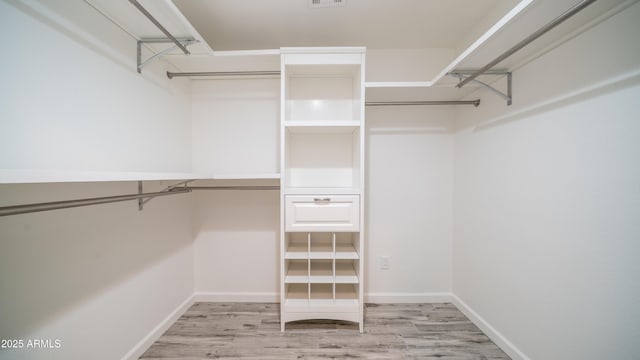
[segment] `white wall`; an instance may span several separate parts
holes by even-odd
[[[194,171],[218,174],[279,173],[279,134],[280,80],[272,78],[268,79],[198,80],[192,82],[193,165]]]
[[[366,81],[371,82],[394,81],[430,81],[455,58],[455,54],[453,49],[443,48],[424,48],[422,49],[367,49],[366,56]]]
[[[145,69],[143,76],[135,72],[135,41],[82,1],[0,1],[0,40],[12,47],[3,54],[0,70],[0,168],[17,169],[103,171],[191,171],[190,93],[187,80],[169,81],[161,72],[168,64],[157,63]],[[70,359],[74,358],[119,359],[138,345],[145,347],[144,339],[175,310],[187,303],[193,293],[193,260],[190,195],[153,199],[140,213],[135,202],[128,202],[0,218],[0,339],[42,339],[61,340],[61,349],[0,351],[1,359]],[[138,191],[135,183],[0,185],[0,206],[24,203],[132,193]],[[145,190],[160,189],[168,184],[147,182]]]
[[[451,290],[452,193],[453,173],[452,165],[454,112],[450,107],[435,108],[414,107],[378,107],[367,109],[366,117],[367,125],[367,228],[365,293],[370,302],[401,302],[442,301]],[[380,270],[381,256],[390,256],[390,270]]]
[[[138,211],[136,202],[126,202],[11,216],[0,218],[0,339],[22,339],[26,342],[30,339],[60,339],[61,349],[24,349],[15,351],[1,350],[1,359],[67,359],[87,357],[94,359],[119,359],[132,349],[168,316],[193,294],[193,255],[190,220],[190,195],[175,195],[155,199],[148,203],[143,211]],[[1,205],[134,193],[138,187],[135,182],[101,183],[0,185]],[[148,189],[155,190],[167,185],[149,182]]]
[[[12,45],[2,58],[0,69],[0,168],[111,171],[142,171],[171,172],[191,170],[190,94],[187,79],[168,80],[162,71],[167,69],[167,63],[157,62],[145,68],[142,75],[136,73],[136,41],[114,25],[83,1],[51,1],[13,1],[0,3],[0,41]]]
[[[484,326],[514,358],[549,359],[633,359],[640,353],[640,286],[638,281],[640,245],[640,160],[640,112],[637,105],[640,94],[640,50],[636,38],[640,31],[640,3],[631,7],[514,72],[514,105],[509,107],[489,93],[481,93],[483,104],[477,109],[464,109],[459,112],[459,128],[455,137],[453,291],[462,307]]]
[[[193,223],[195,258],[195,288],[198,300],[225,301],[276,301],[279,287],[279,196],[277,191],[200,191],[195,194]],[[193,159],[194,171],[218,175],[279,173],[280,79],[258,79],[234,79],[198,80],[192,82]],[[279,185],[278,179],[268,185]],[[216,186],[230,183],[215,182]],[[260,185],[248,181],[246,185]]]
[[[195,282],[196,300],[211,301],[236,301],[277,302],[279,297],[279,191],[204,191],[197,193],[194,202],[194,220]]]

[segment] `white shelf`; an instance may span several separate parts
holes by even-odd
[[[309,259],[309,255],[307,251],[306,250],[302,252],[289,250],[285,254],[285,259],[290,260],[304,260]]]
[[[309,254],[307,250],[307,249],[306,245],[304,248],[294,247],[289,247],[286,252],[285,255],[285,259],[290,260],[305,260],[309,258]]]
[[[336,187],[330,188],[298,187],[288,187],[283,190],[284,195],[316,195],[320,194],[325,195],[359,195],[361,191],[357,188],[350,188]]]
[[[318,260],[329,260],[335,258],[333,257],[333,253],[332,251],[329,251],[325,252],[313,252],[309,253],[309,259]]]
[[[208,174],[196,173],[148,172],[104,172],[82,171],[42,170],[22,170],[0,169],[0,183],[4,184],[19,183],[51,183],[74,182],[105,182],[128,181],[147,181],[170,180],[188,180],[207,179],[212,176]]]
[[[335,252],[335,259],[340,260],[356,260],[360,258],[358,253],[356,249],[353,244],[342,244],[337,242]]]
[[[359,284],[359,279],[356,272],[355,265],[353,261],[336,261],[335,268],[335,284]]]
[[[285,283],[290,284],[305,284],[309,282],[308,270],[308,266],[306,261],[289,261],[287,265],[287,272],[285,276]]]
[[[360,127],[361,123],[358,121],[335,121],[328,120],[324,121],[286,121],[284,124],[286,129],[291,133],[352,133]]]
[[[215,174],[210,178],[213,180],[275,180],[280,179],[280,173],[238,173],[236,174]]]
[[[433,85],[433,81],[390,81],[386,82],[366,82],[365,85],[366,88],[390,87],[395,88],[409,88],[430,87]]]
[[[259,173],[215,174],[180,172],[143,172],[77,171],[55,170],[26,170],[0,169],[0,184],[21,183],[50,183],[73,182],[100,182],[133,181],[192,180],[280,180],[280,173]]]

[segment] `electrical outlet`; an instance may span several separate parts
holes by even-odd
[[[382,256],[380,259],[380,269],[383,270],[389,270],[390,268],[390,263],[391,257],[389,256]]]

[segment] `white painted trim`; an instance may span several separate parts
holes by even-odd
[[[322,54],[329,53],[327,54],[338,53],[342,54],[351,53],[366,53],[366,47],[281,47],[280,50],[281,54],[287,54],[291,53],[296,54]]]
[[[369,293],[365,294],[364,299],[365,303],[441,303],[452,302],[452,294],[447,292],[434,292],[432,293]]]
[[[520,350],[501,333],[457,296],[455,294],[451,294],[452,303],[466,316],[488,336],[491,340],[514,360],[529,360],[531,359]]]
[[[364,295],[365,303],[431,303],[452,302],[452,294],[447,292],[435,293],[369,293]],[[240,292],[196,292],[194,295],[194,302],[245,302],[268,303],[278,303],[280,300],[280,295],[277,293],[263,292],[254,293]]]
[[[434,85],[432,81],[391,81],[387,82],[365,82],[365,87],[368,88],[393,87],[412,88],[426,87],[430,87]]]
[[[235,50],[216,51],[212,54],[217,57],[232,56],[280,56],[281,54],[280,49],[263,49],[261,50]]]
[[[280,297],[279,293],[271,292],[194,292],[194,302],[244,302],[267,303],[277,303],[280,301]]]
[[[136,360],[172,326],[194,303],[194,295],[191,295],[156,326],[126,354],[122,358],[122,360]]]

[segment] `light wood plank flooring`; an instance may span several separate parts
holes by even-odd
[[[454,359],[510,359],[452,304],[367,304],[365,310],[365,333],[359,334],[357,324],[332,321],[307,321],[288,323],[285,333],[280,333],[279,316],[279,304],[271,303],[196,303],[155,343],[144,353],[141,359],[197,359],[236,358],[251,359],[426,359],[431,358]]]

